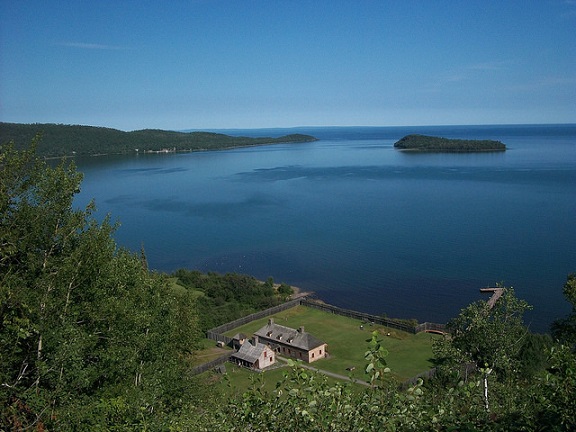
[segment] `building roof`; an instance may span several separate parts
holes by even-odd
[[[274,323],[273,319],[270,319],[266,325],[253,334],[254,335],[268,340],[272,340],[276,343],[288,346],[292,346],[296,348],[308,351],[325,344],[325,343],[309,333],[305,332],[303,327],[297,330]]]
[[[240,348],[237,352],[233,354],[233,357],[249,362],[252,364],[256,362],[260,357],[262,353],[267,347],[267,345],[257,342],[254,344],[251,342],[245,342]]]

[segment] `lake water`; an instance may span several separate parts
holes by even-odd
[[[576,271],[576,125],[550,126],[394,127],[309,128],[223,131],[232,135],[275,136],[296,132],[312,134],[321,140],[312,143],[277,145],[223,151],[102,157],[76,160],[85,177],[77,202],[81,206],[94,197],[100,215],[108,213],[122,224],[116,234],[118,244],[138,252],[143,243],[150,267],[169,272],[179,268],[245,273],[295,285],[334,305],[392,317],[415,318],[421,321],[446,322],[470,302],[483,298],[478,289],[500,282],[515,288],[517,294],[535,307],[526,317],[535,331],[545,331],[551,321],[571,311],[561,292],[568,273]],[[393,143],[410,132],[448,137],[501,140],[508,146],[507,152],[466,154],[418,154],[395,151]]]

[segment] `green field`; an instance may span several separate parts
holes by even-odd
[[[214,341],[209,339],[202,339],[200,342],[200,348],[196,351],[191,359],[191,366],[199,366],[202,364],[207,363],[220,357],[227,353],[232,351],[232,348],[221,348],[217,347]]]
[[[202,375],[203,379],[209,384],[220,390],[229,396],[236,397],[241,395],[248,390],[257,387],[270,394],[273,393],[276,388],[277,383],[281,382],[286,374],[290,375],[291,369],[286,363],[280,362],[281,367],[275,369],[267,370],[261,373],[257,373],[230,363],[225,363],[226,372],[226,376],[213,373]],[[318,380],[325,380],[329,383],[335,383],[339,380],[318,373]],[[359,390],[366,388],[357,384],[351,386]]]
[[[367,348],[367,340],[371,335],[371,331],[378,331],[389,353],[387,361],[394,377],[401,382],[433,367],[431,362],[432,354],[432,339],[440,336],[423,333],[415,335],[377,325],[360,327],[362,323],[356,320],[303,306],[299,306],[271,316],[279,324],[294,328],[304,326],[306,331],[325,341],[328,345],[329,358],[316,361],[312,365],[316,368],[348,376],[347,368],[353,368],[352,377],[361,380],[366,380],[364,354]],[[244,333],[250,336],[268,322],[268,317],[250,323],[226,333],[228,337],[240,332]]]

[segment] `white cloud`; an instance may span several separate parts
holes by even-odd
[[[495,71],[504,69],[509,62],[501,61],[492,61],[490,62],[486,62],[473,64],[466,67],[466,69],[470,70],[483,71]]]
[[[57,45],[67,47],[83,49],[102,50],[123,50],[127,49],[126,47],[109,45],[92,43],[74,42],[64,42],[60,43],[55,44]]]
[[[465,65],[450,70],[436,78],[424,92],[435,93],[445,89],[446,87],[459,83],[464,83],[472,81],[481,77],[485,77],[484,73],[489,74],[492,72],[504,71],[513,61],[508,60],[504,61],[489,61]]]
[[[576,86],[576,77],[546,76],[534,81],[521,84],[514,84],[508,88],[514,91],[529,92],[533,92],[538,91],[544,89],[557,88],[564,89],[567,91],[573,91]]]

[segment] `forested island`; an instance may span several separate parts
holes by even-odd
[[[394,147],[400,150],[427,152],[483,152],[506,151],[506,146],[502,142],[494,140],[475,140],[453,139],[415,134],[411,134],[404,137],[395,143]]]
[[[207,132],[183,132],[149,129],[126,132],[111,128],[76,125],[50,124],[21,124],[0,122],[0,143],[14,142],[16,147],[20,149],[27,148],[32,140],[37,134],[41,134],[42,138],[37,149],[37,155],[44,157],[84,156],[110,154],[126,154],[140,152],[176,152],[213,150],[281,143],[300,143],[316,141],[314,136],[299,134],[292,134],[275,138],[271,137],[236,137],[223,134]]]

